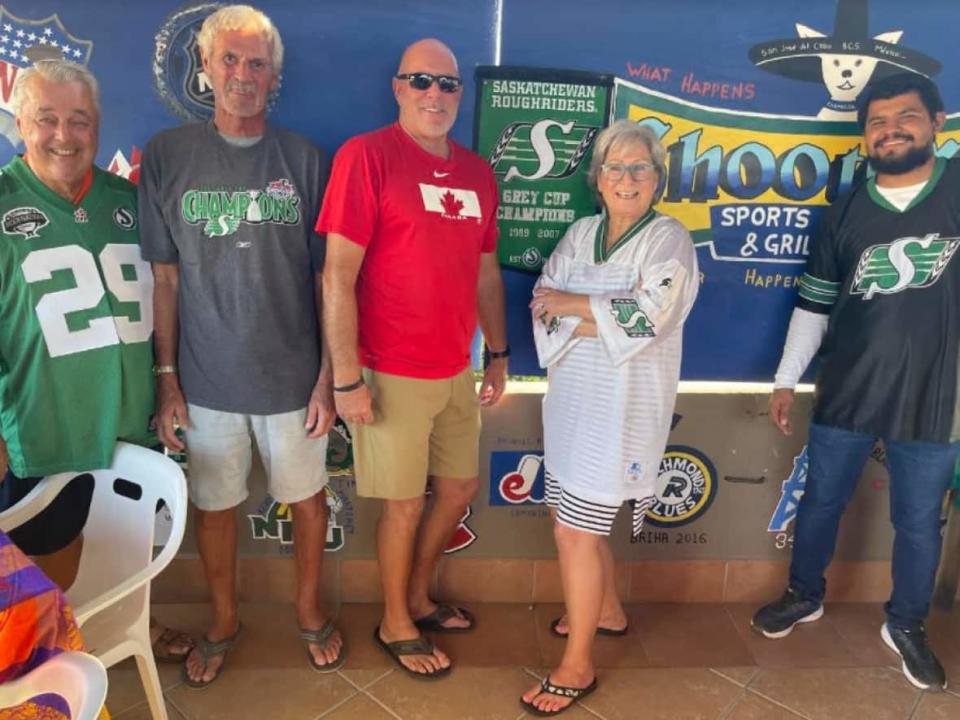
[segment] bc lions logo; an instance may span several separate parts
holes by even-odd
[[[790,523],[795,519],[801,498],[804,494],[808,468],[807,448],[805,445],[800,454],[794,460],[793,470],[787,480],[783,481],[781,497],[768,525],[768,532],[778,533],[785,532]]]

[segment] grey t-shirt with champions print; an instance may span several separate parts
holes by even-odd
[[[221,137],[211,122],[188,125],[159,133],[147,144],[142,158],[139,191],[142,255],[148,261],[179,265],[179,379],[187,401],[207,408],[236,413],[264,415],[292,411],[305,406],[318,374],[320,341],[315,302],[315,274],[323,268],[323,242],[312,230],[326,179],[326,163],[321,151],[303,136],[269,127],[260,141],[249,147],[236,146]]]

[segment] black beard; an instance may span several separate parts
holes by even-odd
[[[899,175],[907,173],[925,164],[933,155],[933,148],[931,144],[924,147],[912,147],[903,155],[899,157],[882,158],[870,156],[869,161],[872,167],[878,174],[893,175]]]

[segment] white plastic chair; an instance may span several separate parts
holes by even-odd
[[[107,672],[102,662],[94,656],[80,652],[63,652],[47,660],[27,674],[0,686],[0,710],[17,706],[39,695],[53,692],[63,698],[69,709],[71,720],[96,720],[104,704],[108,686]]]
[[[95,482],[89,516],[83,531],[83,547],[76,580],[65,595],[73,608],[87,649],[108,668],[131,656],[135,657],[154,720],[167,720],[160,682],[151,648],[149,628],[150,580],[166,567],[176,554],[183,538],[187,512],[186,482],[182,471],[176,463],[158,452],[120,442],[115,451],[112,467],[92,472]],[[7,531],[22,524],[40,512],[66,483],[81,473],[71,472],[49,476],[19,503],[0,515],[0,529]],[[167,505],[173,520],[170,535],[154,558],[154,516],[160,499]]]

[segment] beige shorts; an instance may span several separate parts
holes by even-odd
[[[358,495],[384,499],[408,499],[418,497],[424,493],[428,476],[468,480],[477,477],[479,472],[478,446],[480,430],[480,409],[472,369],[468,368],[454,377],[442,379],[422,379],[399,376],[364,369],[363,376],[371,391],[374,422],[368,425],[352,425],[350,429],[353,437],[355,470]]]
[[[188,468],[188,486],[190,498],[199,510],[214,511],[229,509],[242,503],[248,496],[247,484],[252,464],[252,439],[256,440],[258,450],[267,475],[268,493],[280,503],[294,503],[312,497],[327,484],[326,463],[327,437],[310,439],[304,427],[306,408],[290,412],[270,415],[246,415],[219,411],[188,404],[190,428],[185,430]]]

